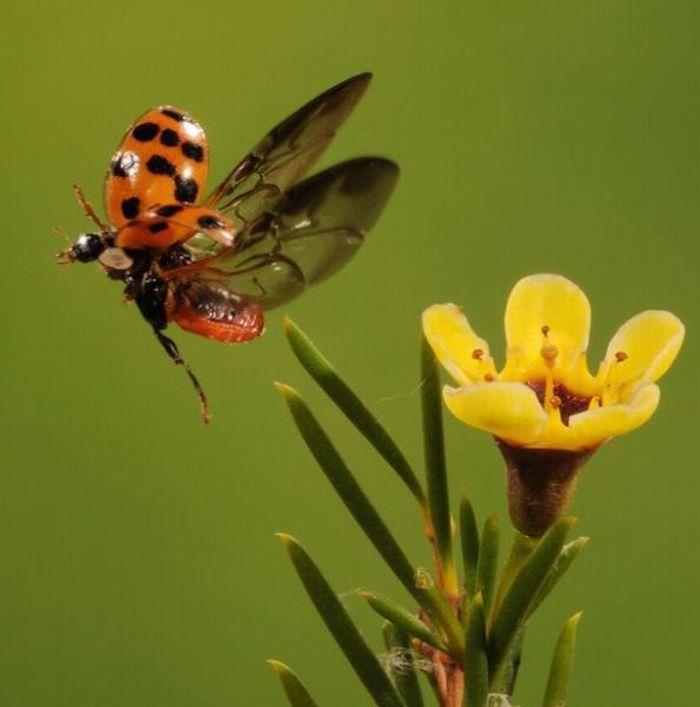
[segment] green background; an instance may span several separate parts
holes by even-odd
[[[420,311],[432,302],[458,301],[495,350],[502,350],[501,313],[510,287],[524,274],[554,270],[574,279],[589,295],[595,315],[591,359],[597,360],[618,324],[644,308],[668,308],[685,320],[690,334],[677,364],[662,382],[662,407],[648,426],[603,448],[587,466],[573,509],[593,541],[531,628],[516,704],[538,705],[555,636],[567,616],[584,609],[570,705],[691,705],[696,692],[698,562],[697,383],[699,171],[698,5],[689,2],[313,2],[35,2],[6,4],[0,26],[3,226],[4,240],[0,517],[0,705],[14,707],[282,705],[285,701],[264,658],[275,656],[298,668],[322,706],[349,707],[370,702],[317,618],[272,533],[284,529],[299,538],[324,569],[379,653],[378,623],[354,591],[367,587],[409,601],[350,519],[305,450],[271,382],[276,378],[296,385],[308,396],[417,565],[429,562],[412,499],[304,375],[286,345],[277,311],[263,340],[234,349],[179,332],[176,337],[209,393],[216,418],[205,429],[186,379],[163,356],[133,307],[122,307],[119,289],[92,266],[56,267],[52,254],[64,246],[52,225],[76,234],[89,228],[73,198],[70,184],[79,180],[97,203],[107,162],[128,123],[148,107],[167,102],[189,110],[205,125],[213,148],[213,180],[220,178],[270,126],[326,87],[361,70],[376,72],[368,93],[322,163],[368,153],[390,156],[403,167],[399,188],[365,247],[346,271],[287,307],[379,415],[415,462],[420,463],[416,346]],[[500,459],[490,439],[447,420],[452,492],[468,489],[482,518],[495,509],[506,519]]]

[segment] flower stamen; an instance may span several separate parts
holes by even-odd
[[[597,409],[601,407],[601,400],[600,396],[595,396],[590,399],[587,410],[593,410]]]
[[[623,351],[617,351],[610,363],[604,383],[601,405],[605,406],[616,402],[618,385],[617,384],[618,372],[620,365],[626,361],[629,357],[627,353]]]
[[[546,342],[541,346],[540,354],[546,367],[545,389],[543,399],[544,410],[552,417],[559,418],[558,409],[562,401],[555,395],[555,387],[553,370],[559,352],[556,346],[546,343],[550,328],[549,326],[543,326],[541,330]],[[556,399],[559,403],[555,404]]]
[[[485,353],[484,349],[477,348],[472,351],[471,357],[478,363],[484,381],[489,382],[496,379],[495,368],[492,358]]]

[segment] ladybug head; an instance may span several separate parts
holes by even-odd
[[[103,235],[91,233],[87,233],[79,236],[71,247],[58,254],[58,259],[60,263],[67,263],[76,261],[85,262],[90,262],[98,259],[105,249],[106,245]]]

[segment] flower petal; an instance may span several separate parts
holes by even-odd
[[[424,334],[439,361],[456,381],[463,385],[483,381],[485,373],[493,372],[493,365],[490,359],[488,343],[476,335],[460,308],[453,304],[432,305],[424,311],[422,318]],[[479,357],[474,357],[475,350],[483,354]]]
[[[574,415],[569,420],[569,438],[566,446],[571,449],[589,449],[594,448],[610,438],[615,437],[635,429],[645,423],[653,414],[658,406],[660,395],[660,389],[654,384],[648,384],[641,388],[636,393],[627,403],[605,406]]]
[[[591,315],[589,302],[584,293],[574,283],[562,276],[551,274],[538,274],[521,279],[512,290],[507,303],[505,315],[505,328],[508,351],[504,378],[511,380],[544,377],[546,365],[541,353],[544,344],[555,346],[558,353],[555,364],[560,370],[559,378],[566,379],[566,372],[579,367],[578,363],[588,347]],[[546,339],[543,331],[547,332]]]
[[[667,371],[675,359],[683,342],[685,331],[684,324],[674,315],[667,311],[648,310],[633,317],[620,327],[608,346],[604,365],[615,365],[610,382],[618,387],[640,380],[642,384],[656,381]],[[622,351],[626,356],[623,360],[615,363],[616,356]]]
[[[491,382],[471,385],[461,388],[453,388],[446,386],[443,390],[443,396],[448,409],[460,420],[466,424],[486,431],[514,445],[527,445],[533,443],[547,423],[547,416],[533,391],[523,384],[515,383]]]

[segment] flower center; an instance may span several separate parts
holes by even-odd
[[[526,385],[534,391],[540,403],[551,418],[559,418],[564,425],[568,426],[570,417],[598,405],[599,401],[590,397],[577,395],[570,391],[561,383],[554,380],[554,369],[559,353],[558,347],[550,342],[549,335],[552,328],[547,325],[541,326],[542,342],[540,353],[547,369],[546,379],[537,381],[526,381]]]
[[[561,383],[555,382],[552,385],[552,393],[546,402],[545,396],[548,394],[547,387],[548,389],[547,381],[529,381],[525,384],[535,392],[540,403],[546,410],[554,409],[559,413],[562,423],[568,427],[570,416],[589,410],[591,406],[592,399],[588,397],[576,395],[564,387]]]

